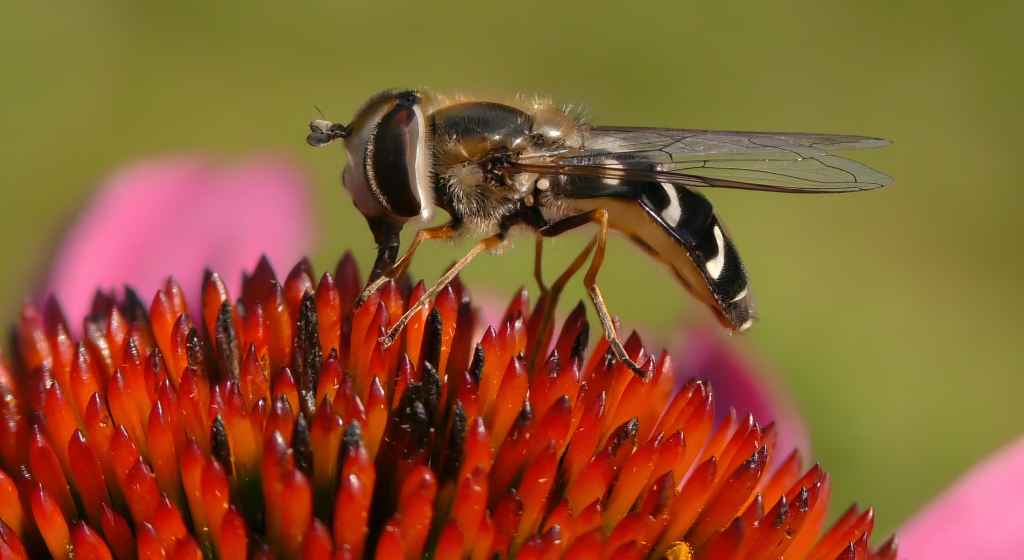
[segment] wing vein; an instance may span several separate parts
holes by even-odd
[[[635,179],[670,182],[686,186],[727,188],[800,193],[822,192],[827,193],[860,191],[883,187],[892,181],[889,177],[863,164],[834,154],[832,150],[871,148],[886,145],[886,141],[878,138],[849,135],[615,127],[593,127],[581,148],[561,146],[525,156],[513,166],[515,171],[554,175],[593,176],[609,179]]]

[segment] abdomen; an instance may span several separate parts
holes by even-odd
[[[616,195],[574,198],[569,203],[580,212],[602,207],[608,211],[610,227],[623,233],[652,256],[667,266],[685,288],[712,310],[723,325],[732,330],[743,331],[753,323],[755,312],[747,275],[734,245],[706,198],[686,188],[668,183],[638,182],[614,186]],[[574,188],[575,193],[586,193],[584,189]],[[601,180],[579,178],[588,182]]]

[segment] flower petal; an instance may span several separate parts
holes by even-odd
[[[698,402],[674,399],[672,372],[641,381],[626,367],[609,368],[603,344],[586,357],[576,343],[586,331],[579,308],[559,330],[573,360],[525,360],[520,351],[546,339],[523,296],[515,295],[506,315],[518,316],[473,349],[475,321],[465,321],[465,289],[442,291],[427,320],[420,314],[393,347],[374,344],[389,317],[413,306],[419,295],[385,286],[376,305],[340,306],[354,294],[350,260],[343,260],[340,284],[319,286],[316,298],[296,298],[293,290],[262,312],[276,273],[261,265],[238,300],[203,297],[202,318],[227,318],[179,343],[184,323],[172,323],[164,305],[149,319],[154,340],[126,345],[120,325],[90,333],[92,349],[122,348],[129,362],[115,371],[108,352],[85,352],[78,363],[51,350],[67,349],[64,331],[45,324],[30,304],[13,332],[15,356],[6,377],[27,383],[0,388],[28,407],[11,410],[12,399],[0,399],[0,512],[15,530],[0,522],[0,549],[20,550],[16,520],[32,521],[55,556],[72,546],[83,552],[69,484],[84,488],[108,464],[114,464],[128,509],[116,513],[96,494],[101,509],[87,512],[114,552],[160,553],[161,543],[178,542],[170,557],[201,558],[198,542],[212,541],[219,551],[280,550],[285,557],[314,556],[317,549],[360,558],[367,549],[384,557],[547,556],[564,554],[573,558],[663,557],[669,549],[711,557],[776,557],[812,547],[828,509],[828,475],[818,465],[801,474],[788,468],[764,487],[763,502],[774,505],[754,524],[762,509],[755,494],[765,477],[769,455],[762,441],[736,436],[731,424],[712,428],[713,396],[701,391]],[[156,361],[137,362],[134,350],[153,348],[152,341],[162,346],[168,380],[177,378],[177,393],[150,398]],[[834,535],[863,535],[849,551],[862,558],[874,524],[870,513],[846,520]],[[231,493],[253,473],[266,483],[255,488],[256,509],[232,506]],[[213,351],[200,372],[188,366],[197,345]],[[346,325],[346,342],[317,334],[325,326]],[[160,496],[168,484],[178,489],[178,500]],[[629,350],[646,353],[637,337],[630,336]],[[248,343],[247,358],[240,362],[237,341]],[[715,441],[715,446],[687,445],[688,439]],[[301,288],[305,279],[293,276],[287,286]],[[432,538],[431,527],[443,527],[440,538]],[[84,430],[76,430],[75,417],[84,418]],[[167,402],[180,421],[168,417]],[[176,452],[175,441],[189,440]]]
[[[720,419],[726,415],[731,407],[744,416],[751,412],[763,425],[775,421],[779,436],[778,446],[780,458],[786,456],[794,448],[801,450],[805,457],[809,456],[810,444],[807,430],[791,401],[776,385],[764,369],[754,364],[751,358],[742,354],[721,334],[706,328],[694,328],[685,333],[681,346],[672,353],[676,375],[680,382],[693,377],[708,379],[716,397],[716,413]]]
[[[810,439],[806,426],[787,394],[774,383],[769,373],[749,356],[742,353],[718,328],[693,328],[684,332],[681,343],[671,350],[674,372],[680,384],[694,377],[703,378],[709,381],[714,392],[718,419],[724,418],[732,407],[741,415],[753,414],[763,426],[775,421],[779,436],[776,456],[773,461],[784,458],[794,449],[799,449],[805,458],[810,456]],[[478,303],[481,314],[481,326],[498,325],[505,312],[500,304],[501,298],[490,292],[477,290],[473,295],[473,300]]]
[[[304,178],[293,167],[276,158],[258,158],[231,165],[216,165],[200,158],[184,157],[144,161],[115,173],[68,231],[50,268],[48,290],[60,298],[68,318],[86,315],[95,290],[133,286],[145,300],[153,294],[172,271],[181,282],[192,305],[196,304],[202,270],[208,267],[218,270],[234,285],[243,270],[254,266],[261,253],[283,266],[295,261],[309,248],[312,239],[311,214]]]
[[[981,558],[988,560],[1019,559],[1024,548],[1024,436],[996,453],[974,468],[919,513],[899,532],[901,556],[912,559]]]

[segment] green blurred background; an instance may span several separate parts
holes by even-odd
[[[363,222],[336,184],[340,153],[311,150],[302,141],[315,103],[331,118],[343,120],[373,91],[396,85],[479,91],[546,93],[563,102],[585,102],[595,121],[618,124],[864,133],[892,138],[893,147],[856,156],[896,177],[894,188],[851,196],[806,197],[724,192],[710,193],[737,239],[756,284],[763,321],[744,341],[766,360],[793,395],[812,432],[816,455],[834,475],[837,506],[854,500],[876,505],[882,533],[893,529],[970,465],[1021,430],[1021,273],[1019,160],[1022,142],[1019,22],[1024,18],[1021,4],[965,3],[943,9],[933,2],[761,3],[474,3],[461,7],[401,1],[356,5],[345,2],[190,2],[8,3],[0,29],[4,184],[0,196],[0,318],[8,320],[44,264],[59,231],[102,177],[119,165],[156,154],[204,151],[230,156],[270,150],[286,153],[308,171],[318,206],[321,235],[314,261],[322,270],[347,246],[367,262],[372,248]],[[680,325],[702,318],[669,276],[622,240],[616,240],[602,281],[608,299],[628,327],[640,327],[651,341],[669,345]],[[523,240],[499,260],[480,262],[465,274],[477,291],[484,285],[505,296],[527,280],[533,242]],[[458,246],[422,253],[414,271],[431,276],[458,255]],[[550,262],[567,258],[583,241],[579,236],[553,242]]]

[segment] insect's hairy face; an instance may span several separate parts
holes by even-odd
[[[403,222],[416,218],[428,219],[433,207],[430,174],[431,158],[427,124],[423,109],[421,95],[414,91],[389,91],[376,95],[357,113],[351,125],[351,133],[345,141],[349,157],[342,176],[343,183],[350,192],[357,207],[367,218],[382,219]]]

